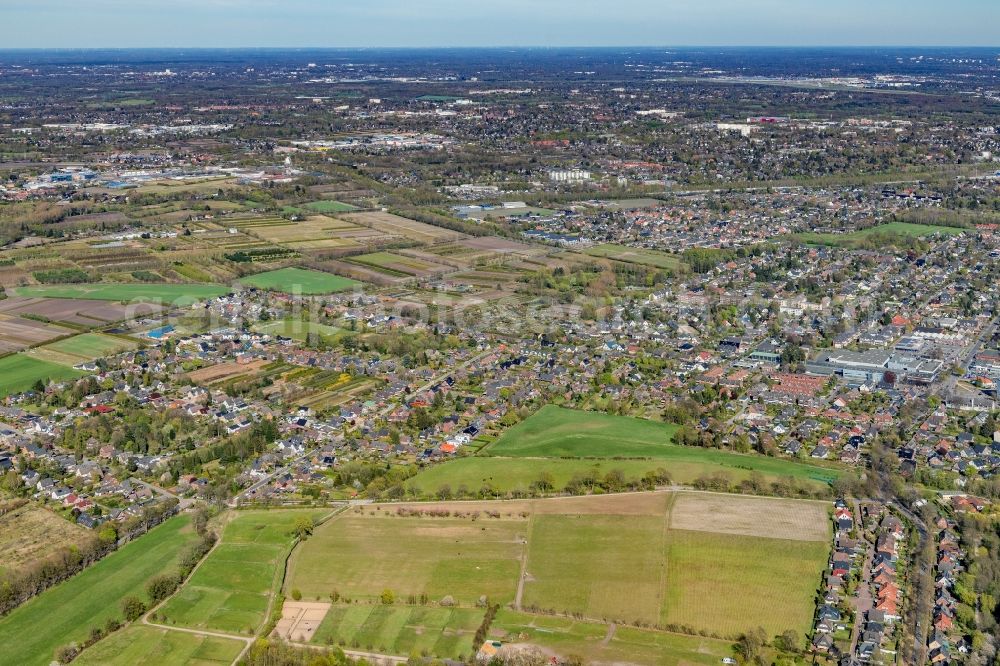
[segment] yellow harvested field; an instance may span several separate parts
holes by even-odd
[[[686,530],[805,541],[827,541],[830,537],[830,520],[828,514],[828,503],[753,496],[719,494],[696,492],[677,492],[669,519],[671,529]]]

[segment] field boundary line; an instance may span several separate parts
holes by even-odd
[[[527,568],[528,558],[531,541],[532,530],[534,525],[535,514],[533,512],[529,517],[527,528],[522,551],[520,566],[520,573],[514,603],[515,610],[521,611],[522,607],[522,602],[526,576],[528,575]]]
[[[297,537],[287,549],[281,562],[280,575],[277,565],[268,594],[268,604],[261,623],[255,629],[252,636],[248,638],[245,647],[232,662],[232,666],[238,664],[265,627],[269,624],[273,613],[276,599],[283,591],[287,578],[289,563],[294,551],[303,540]],[[352,505],[348,504],[335,509],[321,518],[314,526],[318,527],[337,515],[346,511]]]
[[[361,658],[378,660],[383,664],[407,664],[410,658],[397,655],[393,655],[384,653],[368,652],[341,648],[341,651],[346,655],[353,658]],[[293,646],[315,650],[330,650],[330,646],[292,641],[286,641],[286,643]]]
[[[409,499],[371,502],[369,506],[385,506],[447,504],[471,504],[494,503],[500,505],[505,503],[536,502],[579,499],[584,498],[613,497],[654,494],[663,493],[686,493],[773,500],[815,503],[826,505],[833,505],[833,500],[791,497],[784,497],[773,495],[762,495],[733,492],[702,490],[690,486],[673,484],[668,486],[662,486],[649,490],[636,490],[620,492],[611,492],[600,494],[593,493],[587,494],[564,494],[518,499],[495,499],[491,498],[477,499]],[[478,456],[469,456],[473,458]]]
[[[667,593],[667,588],[669,581],[669,575],[670,561],[669,557],[670,525],[672,521],[672,514],[677,496],[677,492],[669,492],[667,499],[667,503],[663,519],[661,536],[662,562],[658,591],[660,596],[657,615],[660,622],[664,621],[666,617]]]
[[[293,543],[285,557],[280,584],[277,590],[278,593],[284,593],[284,588],[290,573],[294,572],[294,562],[293,558],[297,547],[304,540],[297,538]],[[347,512],[354,505],[348,504],[337,507],[316,521],[314,525],[314,529],[319,527]],[[268,607],[267,618],[270,618],[274,596],[272,590],[272,599],[269,603]]]
[[[583,615],[561,612],[540,612],[529,610],[516,611],[532,617],[543,618],[552,617],[600,625],[615,624],[616,628],[623,626],[654,633],[687,637],[732,644],[736,641],[736,637],[730,638],[711,636],[705,636],[698,633],[688,633],[664,629],[651,626],[643,626],[620,620],[609,620]]]
[[[141,620],[142,624],[149,624],[156,627],[157,625],[148,621],[150,615],[157,611],[173,597],[189,582],[196,572],[222,542],[222,537],[219,536],[211,548],[199,561],[184,580],[178,585],[174,592],[159,602],[143,614]]]
[[[222,541],[220,536],[205,554],[192,569],[185,579],[178,585],[175,591],[142,614],[138,621],[124,623],[118,631],[121,631],[133,626],[148,626],[164,630],[195,634],[220,638],[247,641],[251,642],[252,638],[231,635],[219,632],[205,631],[160,624],[149,620],[150,616],[156,612],[178,593],[184,585],[188,583],[193,575],[216,549]],[[107,634],[102,640],[111,636]],[[97,645],[100,641],[90,646]]]

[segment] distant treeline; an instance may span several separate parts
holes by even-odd
[[[978,224],[1000,223],[1000,215],[993,213],[983,213],[960,210],[952,210],[936,208],[923,208],[898,212],[894,214],[893,219],[901,222],[968,229]]]

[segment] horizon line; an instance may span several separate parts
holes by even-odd
[[[605,45],[570,44],[564,45],[416,45],[320,46],[316,45],[302,46],[282,45],[198,46],[194,45],[182,46],[32,46],[0,47],[0,52],[23,51],[72,51],[127,50],[133,51],[196,50],[212,51],[217,50],[474,50],[519,49],[553,50],[568,49],[699,49],[707,48],[726,49],[816,49],[821,48],[844,49],[887,49],[891,48],[908,49],[1000,49],[1000,43],[993,45],[927,44],[841,44],[826,43],[813,45],[795,44],[627,44]]]

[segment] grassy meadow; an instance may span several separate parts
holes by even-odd
[[[86,333],[41,346],[26,353],[34,357],[60,364],[72,366],[136,348],[138,344],[133,341],[99,333]]]
[[[732,643],[724,640],[644,629],[618,625],[613,631],[604,623],[524,613],[501,608],[492,626],[490,633],[501,641],[530,643],[563,655],[578,655],[588,663],[621,664],[642,664],[662,666],[717,666],[724,659],[733,655]]]
[[[104,300],[109,301],[154,303],[181,307],[191,305],[197,302],[224,295],[231,291],[228,287],[211,284],[95,284],[41,285],[14,288],[15,295],[24,297]]]
[[[672,572],[682,572],[681,576],[668,576],[660,619],[663,624],[674,623],[723,634],[738,634],[758,624],[773,636],[791,628],[803,636],[810,630],[816,595],[830,550],[830,542],[765,538],[687,530],[669,530],[666,539],[666,561]]]
[[[482,594],[504,608],[494,630],[538,637],[539,644],[576,653],[584,649],[633,663],[683,663],[687,650],[696,655],[707,641],[714,659],[730,654],[728,640],[759,624],[772,636],[791,628],[804,634],[811,624],[816,593],[830,552],[827,503],[684,491],[498,502],[444,502],[358,507],[327,522],[297,548],[290,562],[286,590],[300,590],[305,601],[337,599],[313,640],[362,649],[384,649],[399,655],[423,648],[440,657],[464,654],[464,642],[449,653],[438,641],[475,627],[476,601]],[[608,622],[620,625],[606,643],[570,649],[573,641],[590,635],[606,637]],[[666,633],[670,627],[719,636],[716,640]],[[386,608],[378,599],[384,589],[394,592],[396,604]],[[427,594],[427,605],[409,605],[406,600]],[[690,525],[703,511],[711,512],[713,519]],[[666,662],[648,657],[658,650],[668,650],[677,649],[661,656]],[[444,596],[451,596],[456,607],[441,606]],[[646,656],[626,660],[626,654]]]
[[[326,599],[333,590],[350,599],[374,601],[383,590],[390,589],[398,596],[427,594],[434,602],[450,595],[461,605],[472,606],[482,594],[502,604],[514,600],[523,540],[527,533],[527,520],[508,519],[477,522],[448,518],[407,519],[396,517],[388,506],[382,516],[363,516],[352,513],[336,517],[320,527],[308,541],[293,553],[287,589],[300,589],[305,600]]]
[[[302,207],[320,213],[334,213],[349,212],[357,210],[355,206],[338,201],[332,200],[320,200],[301,205]]]
[[[320,643],[330,641],[343,643],[346,648],[400,655],[418,655],[425,651],[441,658],[461,659],[469,657],[473,652],[473,637],[484,616],[484,609],[426,607],[414,606],[388,606],[373,604],[356,605],[334,605],[326,615],[312,641]]]
[[[60,382],[84,377],[83,373],[63,364],[55,363],[28,355],[24,353],[20,353],[0,358],[0,398],[13,394],[30,390],[40,380],[47,382],[51,381]]]
[[[288,549],[293,541],[292,531],[296,520],[303,515],[318,518],[322,511],[240,511],[226,526],[220,543],[181,589],[161,608],[162,624],[251,635],[264,621],[269,599],[274,590]]]
[[[682,267],[681,260],[676,256],[662,251],[640,248],[636,248],[614,244],[601,244],[585,249],[584,253],[590,256],[612,259],[623,262],[649,266],[656,268],[676,270]]]
[[[642,419],[568,409],[547,404],[528,418],[512,427],[485,452],[491,455],[510,457],[586,457],[605,458],[622,457],[651,458],[668,457],[672,448],[672,437],[678,426]]]
[[[659,468],[667,469],[674,483],[690,484],[700,477],[724,472],[734,483],[746,479],[755,472],[761,474],[768,483],[791,477],[803,485],[817,489],[827,486],[827,479],[837,478],[837,471],[781,459],[736,454],[718,450],[676,446],[671,448],[672,457],[646,460],[624,460],[508,458],[485,456],[463,457],[428,467],[407,482],[409,486],[428,496],[434,495],[444,487],[453,495],[463,487],[473,494],[488,484],[499,493],[528,492],[532,483],[537,480],[543,471],[551,474],[556,489],[562,489],[577,474],[593,474],[602,478],[612,470],[621,470],[626,481],[634,481]]]
[[[803,484],[818,487],[824,486],[840,475],[836,469],[801,463],[791,460],[674,444],[672,438],[678,426],[655,421],[546,405],[525,420],[508,429],[499,439],[483,448],[478,456],[461,458],[428,468],[411,480],[410,485],[432,495],[445,485],[455,492],[462,485],[474,493],[488,483],[501,492],[524,490],[544,471],[551,473],[559,490],[575,475],[594,471],[600,477],[613,469],[620,470],[627,479],[637,479],[658,468],[666,469],[675,483],[689,484],[699,477],[722,472],[738,482],[757,472],[770,482],[789,477]]]
[[[24,666],[45,666],[50,663],[57,647],[85,639],[93,627],[102,627],[109,618],[121,618],[120,601],[127,596],[134,595],[145,599],[145,583],[155,575],[172,569],[182,549],[197,538],[185,515],[170,519],[147,534],[129,543],[70,579],[44,592],[0,619],[0,663]]]
[[[132,625],[105,638],[84,651],[72,662],[80,666],[130,666],[141,663],[147,663],[159,666],[230,666],[245,645],[241,641],[168,630],[144,625]]]
[[[653,624],[658,621],[667,564],[663,556],[664,516],[571,515],[537,515],[532,518],[526,571],[530,577],[524,588],[523,604],[528,607],[575,613],[591,618],[613,618],[632,622],[641,621]]]
[[[871,236],[879,234],[908,238],[919,238],[937,234],[949,236],[960,234],[968,230],[962,228],[901,222],[891,222],[856,231],[841,234],[810,232],[805,232],[792,235],[791,238],[807,244],[832,246],[850,248],[857,246]]]
[[[275,321],[263,322],[254,325],[254,329],[262,334],[277,335],[305,342],[310,333],[329,338],[345,333],[344,329],[319,323],[289,318]]]

